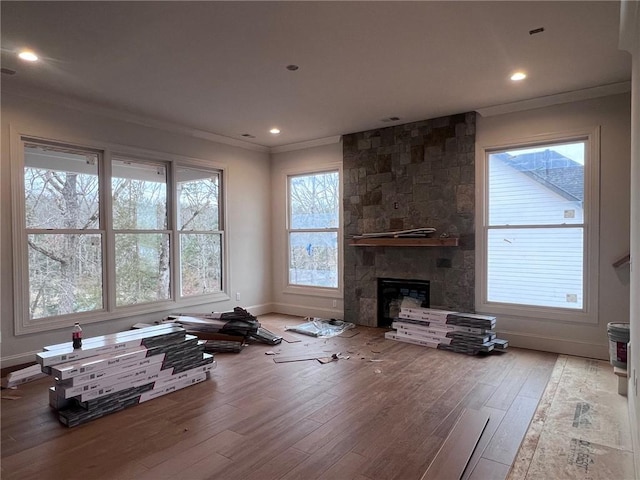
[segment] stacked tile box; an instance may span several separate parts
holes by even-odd
[[[495,330],[496,318],[492,316],[416,307],[402,307],[399,316],[392,324],[393,331],[387,332],[384,336],[388,339],[445,350],[474,355],[481,353],[487,353],[493,350],[505,350],[508,346],[508,341],[496,338]]]
[[[63,424],[72,427],[123,409],[164,395],[208,379],[211,371],[216,365],[213,355],[205,353],[197,337],[188,334],[183,327],[170,324],[164,324],[145,328],[85,339],[81,348],[74,349],[71,342],[44,347],[44,351],[37,354],[36,358],[43,372],[54,377],[55,385],[49,389],[49,403],[58,413],[59,419]]]

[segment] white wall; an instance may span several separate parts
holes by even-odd
[[[476,142],[479,148],[506,144],[525,138],[541,135],[601,127],[601,169],[599,279],[598,324],[576,324],[531,318],[527,319],[504,316],[499,316],[498,326],[499,336],[510,340],[510,345],[595,358],[608,359],[607,322],[629,322],[629,266],[614,269],[611,264],[629,251],[630,177],[630,95],[619,95],[488,117],[478,117]]]
[[[640,3],[632,0],[624,0],[621,5],[621,22],[620,47],[632,54],[632,76],[631,149],[631,174],[630,178],[631,198],[631,234],[630,238],[631,244],[631,301],[630,310],[631,326],[629,355],[627,369],[629,373],[628,393],[630,421],[634,450],[636,476],[640,476],[640,399],[638,395],[638,376],[640,376]]]
[[[287,203],[286,188],[287,175],[297,173],[340,167],[342,163],[342,143],[336,138],[335,142],[324,145],[272,154],[271,161],[272,175],[271,179],[272,199],[272,242],[273,246],[272,259],[272,269],[273,307],[275,312],[303,316],[316,316],[326,318],[343,318],[343,300],[342,293],[331,294],[322,296],[308,294],[309,290],[302,288],[287,288],[287,264],[286,207]],[[342,236],[339,234],[338,243],[340,249],[342,242]],[[342,283],[341,272],[339,278]]]
[[[116,120],[93,113],[90,109],[71,109],[56,104],[9,94],[3,91],[1,132],[2,150],[0,185],[0,315],[2,367],[33,361],[35,352],[40,351],[43,346],[68,341],[70,333],[66,329],[34,334],[15,336],[13,312],[11,203],[10,166],[10,127],[45,137],[69,142],[108,143],[191,157],[226,166],[226,227],[229,256],[230,300],[191,307],[188,311],[226,311],[240,304],[256,315],[271,311],[271,214],[270,169],[268,152],[241,148]],[[101,335],[125,329],[137,322],[148,322],[160,319],[170,311],[84,325],[85,336]],[[236,291],[241,293],[241,302],[235,301]]]

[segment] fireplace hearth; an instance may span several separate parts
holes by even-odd
[[[403,299],[406,297],[412,298],[417,305],[424,308],[430,307],[430,282],[426,280],[406,279],[378,278],[377,299],[378,310],[377,319],[377,327],[390,327],[395,318],[399,315]]]

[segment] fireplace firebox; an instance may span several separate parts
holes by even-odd
[[[377,327],[390,327],[395,318],[399,315],[402,302],[405,297],[410,297],[414,299],[415,303],[419,303],[420,307],[427,308],[430,306],[430,282],[426,280],[378,278],[377,293],[377,304],[378,308],[377,323]]]

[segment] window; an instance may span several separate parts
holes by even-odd
[[[185,297],[220,292],[222,288],[222,237],[220,207],[220,172],[183,167],[179,167],[177,172],[178,226],[180,249],[180,265],[181,295]]]
[[[22,162],[16,195],[15,261],[16,295],[16,332],[23,333],[67,325],[75,321],[92,322],[130,314],[167,309],[177,301],[202,303],[223,297],[222,259],[223,235],[221,208],[222,171],[171,159],[150,159],[23,137],[19,140]]]
[[[288,243],[289,247],[288,260],[288,285],[338,289],[338,260],[339,204],[339,171],[328,171],[288,176]]]
[[[550,317],[570,320],[580,318],[584,320],[593,308],[589,301],[590,278],[595,274],[595,263],[592,258],[596,251],[594,246],[597,236],[597,197],[592,190],[597,183],[597,160],[588,135],[543,143],[485,150],[484,189],[481,265],[482,277],[481,308],[499,313],[501,307],[514,313],[519,309],[526,309],[539,315],[546,310]]]
[[[98,176],[99,167],[102,157],[98,151],[69,149],[50,145],[24,142],[24,184],[23,195],[25,236],[27,248],[28,293],[27,297],[29,318],[36,319],[104,309],[102,250],[104,243],[104,232],[100,228],[100,211],[101,203]]]
[[[115,276],[116,282],[115,295],[117,307],[170,299],[170,246],[167,213],[167,169],[165,164],[139,161],[129,158],[114,156],[111,163],[112,171],[111,179],[112,219],[115,249]]]

